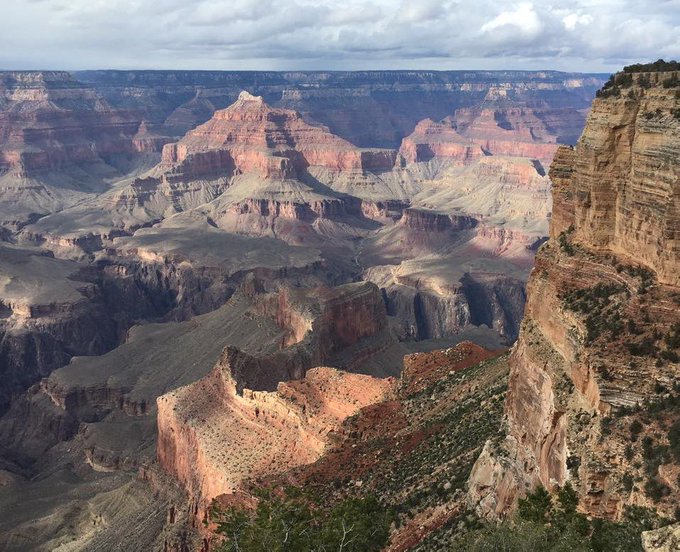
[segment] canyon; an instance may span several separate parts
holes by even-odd
[[[630,550],[673,550],[677,548],[680,457],[678,453],[679,360],[678,219],[679,74],[676,70],[651,70],[644,67],[615,74],[600,91],[576,147],[559,146],[549,171],[553,186],[554,211],[550,224],[550,239],[539,247],[527,288],[527,303],[518,339],[509,353],[486,350],[468,342],[446,349],[404,356],[402,373],[387,396],[365,406],[335,429],[323,455],[273,473],[267,469],[215,501],[228,511],[236,505],[248,513],[250,497],[263,497],[262,490],[293,484],[316,497],[314,504],[338,504],[350,497],[373,495],[395,515],[385,550],[447,550],[470,545],[469,536],[487,543],[512,542],[512,529],[521,541],[539,499],[565,509],[571,499],[582,523],[590,524],[593,539],[602,526],[613,541],[624,535]],[[447,131],[442,143],[455,143],[455,147],[417,148],[434,124],[427,122],[407,142],[411,160],[424,152],[450,155],[457,164],[475,163],[472,147],[458,132]],[[481,221],[441,216],[426,219],[409,207],[399,223],[436,233],[452,227],[476,228]],[[431,266],[421,265],[417,268],[438,283]],[[215,526],[209,540],[226,537]],[[537,523],[543,532],[548,524],[543,516]],[[490,538],[497,523],[501,523],[497,539]],[[558,542],[569,537],[557,527]],[[545,532],[535,541],[548,546]],[[478,534],[474,523],[488,523]],[[502,520],[518,519],[517,525]]]
[[[587,187],[600,178],[592,169],[618,153],[607,150],[606,109],[596,102],[585,130],[605,141],[575,163],[574,145],[602,76],[551,72],[299,72],[90,71],[84,72],[0,72],[0,446],[0,505],[8,514],[0,523],[0,542],[6,550],[209,549],[214,540],[204,525],[212,502],[226,493],[241,496],[257,478],[274,479],[284,471],[300,481],[331,481],[339,457],[355,461],[363,485],[397,505],[403,490],[385,483],[399,462],[382,464],[371,481],[365,451],[394,429],[401,459],[413,460],[430,486],[456,501],[426,499],[414,480],[407,493],[419,515],[400,532],[394,550],[406,550],[426,534],[415,526],[439,527],[462,514],[465,482],[478,453],[499,425],[508,370],[507,348],[521,335],[510,361],[510,402],[524,339],[520,330],[532,265],[558,272],[546,257],[560,237],[620,254],[635,250],[636,260],[657,271],[660,284],[675,287],[672,208],[655,194],[656,165],[667,165],[668,147],[652,132],[630,145],[639,181],[618,200],[616,184],[601,196]],[[438,458],[443,470],[429,475],[421,455],[438,437],[427,427],[450,427],[452,459]],[[667,99],[650,89],[647,110],[668,110]],[[535,277],[528,287],[529,305],[522,332],[544,306],[531,305]],[[431,394],[453,403],[429,411]],[[632,287],[640,275],[617,272],[617,278]],[[460,420],[480,428],[466,437],[460,433]],[[672,199],[675,174],[669,169],[666,194]],[[627,105],[621,121],[635,118],[638,108]],[[604,221],[614,204],[621,213]],[[579,265],[584,282],[593,275]],[[472,411],[477,400],[490,407]],[[592,385],[585,372],[579,385]]]

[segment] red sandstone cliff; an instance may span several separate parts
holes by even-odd
[[[680,467],[672,455],[657,460],[650,450],[668,445],[668,425],[677,422],[677,412],[672,407],[680,370],[677,352],[680,245],[680,122],[675,114],[680,106],[677,84],[673,88],[673,74],[652,73],[632,75],[628,85],[617,93],[606,91],[594,103],[585,130],[575,149],[560,148],[550,173],[555,185],[551,240],[539,251],[528,287],[528,300],[520,337],[510,359],[511,372],[506,405],[506,437],[488,442],[470,478],[469,504],[488,517],[502,516],[511,510],[518,496],[540,484],[551,490],[568,482],[579,492],[581,509],[590,514],[613,518],[620,516],[626,504],[651,505],[669,514],[680,496],[677,477]],[[644,413],[656,411],[654,420]],[[643,441],[642,451],[634,442]],[[661,84],[669,78],[671,86]]]
[[[133,152],[137,150],[132,139],[138,132],[139,124],[130,114],[113,109],[93,89],[78,82],[70,74],[63,72],[0,72],[0,171],[12,171],[18,174],[30,175],[40,171],[61,169],[64,165],[99,161],[109,155]]]
[[[412,134],[403,139],[399,152],[407,163],[413,163],[427,161],[435,157],[450,159],[459,164],[469,164],[475,162],[484,155],[481,147],[462,136],[446,121],[439,123],[426,119],[418,123]]]
[[[145,153],[157,151],[162,141],[156,138],[144,137],[146,130],[140,127],[140,121],[130,112],[113,108],[92,88],[76,81],[69,73],[52,71],[37,72],[0,72],[0,182],[0,224],[16,230],[37,215],[52,212],[74,203],[89,193],[102,191],[110,180],[144,163]]]
[[[158,398],[158,459],[162,467],[177,477],[202,510],[206,508],[214,497],[235,492],[245,479],[279,473],[298,465],[311,463],[321,456],[328,441],[328,434],[339,426],[343,420],[365,406],[382,400],[392,387],[391,381],[338,371],[331,368],[316,368],[308,372],[304,379],[279,384],[276,392],[257,392],[245,388],[239,391],[232,366],[229,351],[222,358],[208,377]]]

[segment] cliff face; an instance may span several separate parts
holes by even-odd
[[[452,126],[443,123],[436,123],[428,118],[418,123],[413,132],[403,140],[399,152],[407,164],[428,161],[435,157],[451,159],[460,164],[469,164],[476,161],[484,155],[480,146],[468,140],[456,132]]]
[[[556,180],[561,180],[566,192],[556,196],[556,209],[560,209],[560,216],[553,226],[552,235],[556,236],[573,224],[575,228],[574,240],[589,247],[608,250],[653,268],[660,282],[678,286],[680,282],[677,265],[680,248],[680,226],[678,204],[680,200],[680,166],[676,161],[680,152],[680,142],[678,138],[677,97],[673,94],[677,88],[664,88],[661,83],[674,75],[670,73],[634,74],[634,84],[620,96],[596,99],[582,137],[574,151],[569,175],[556,165]],[[641,75],[650,80],[650,88],[641,87],[638,83]]]
[[[660,73],[636,74],[619,93],[604,93],[595,101],[585,129],[575,149],[559,149],[550,173],[554,183],[554,209],[549,242],[539,251],[528,287],[528,300],[520,337],[510,358],[511,372],[506,405],[505,438],[488,443],[471,476],[468,502],[486,517],[502,516],[512,509],[518,496],[539,484],[551,490],[568,482],[578,491],[583,512],[616,519],[628,504],[650,505],[669,513],[680,492],[675,475],[679,470],[676,456],[653,453],[668,445],[668,424],[675,424],[678,374],[677,338],[678,254],[680,199],[680,120],[674,115],[679,106],[677,87],[660,84],[671,75]],[[643,442],[640,451],[634,441]]]
[[[322,454],[312,463],[283,464],[262,477],[241,482],[235,495],[222,497],[217,501],[222,504],[243,504],[254,489],[298,486],[318,496],[324,505],[333,505],[347,497],[374,495],[387,507],[394,509],[399,521],[392,526],[389,544],[384,550],[402,552],[433,543],[431,537],[436,538],[434,550],[451,549],[451,535],[459,531],[458,524],[466,515],[463,489],[467,476],[484,441],[493,434],[500,420],[508,370],[506,353],[488,351],[469,342],[463,342],[452,348],[408,355],[403,360],[403,369],[399,380],[381,381],[382,397],[375,393],[375,380],[361,380],[364,390],[353,387],[350,377],[344,382],[336,372],[325,369],[310,371],[305,380],[289,383],[293,390],[285,396],[296,397],[306,412],[328,419],[325,408],[342,411],[346,408],[338,398],[346,391],[356,395],[362,407],[335,428],[332,434],[322,433],[326,441]],[[324,384],[316,396],[327,403],[323,410],[314,409],[315,401],[308,398],[306,391],[318,388],[327,372],[337,378],[332,386]],[[233,443],[226,455],[236,458],[247,441]],[[278,417],[271,422],[278,427],[281,421]],[[301,434],[305,436],[306,424],[301,424]],[[255,396],[263,402],[262,393]]]
[[[139,125],[129,113],[116,112],[90,87],[76,81],[70,74],[63,72],[0,72],[0,168],[29,174],[50,169],[55,170],[66,164],[101,161],[101,157],[119,153],[131,153],[136,151],[131,139],[137,134]]]
[[[491,89],[504,92],[508,97],[556,109],[564,109],[559,118],[565,120],[570,114],[578,119],[574,140],[580,131],[583,118],[577,110],[587,107],[592,94],[602,82],[600,76],[554,72],[492,71],[436,71],[276,72],[165,71],[86,71],[75,74],[77,79],[95,88],[115,108],[135,111],[140,118],[159,126],[168,134],[180,136],[190,129],[208,120],[213,112],[231,104],[244,89],[261,96],[278,107],[292,109],[328,126],[332,132],[360,147],[378,147],[397,148],[403,137],[412,131],[418,121],[428,118],[439,120],[451,114],[455,109],[473,106],[483,100]],[[564,129],[564,123],[552,120],[554,128]],[[560,142],[573,142],[567,137]]]
[[[140,123],[131,112],[113,109],[94,89],[75,80],[70,74],[63,72],[0,72],[0,176],[3,206],[0,210],[0,224],[14,229],[39,214],[43,214],[73,203],[85,194],[104,189],[108,180],[121,176],[130,168],[138,164],[133,158],[142,158],[159,144],[139,133]]]
[[[158,461],[163,468],[178,478],[202,512],[217,495],[234,493],[246,478],[259,477],[281,472],[298,465],[311,463],[321,456],[328,441],[328,434],[339,426],[343,420],[365,406],[382,400],[391,387],[391,381],[342,372],[329,368],[316,368],[308,371],[303,380],[280,383],[275,392],[250,391],[237,379],[249,376],[241,372],[242,368],[231,364],[237,362],[233,351],[227,350],[210,374],[195,384],[176,390],[158,399]]]

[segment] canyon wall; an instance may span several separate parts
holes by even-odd
[[[506,516],[521,495],[540,484],[550,490],[569,483],[577,490],[584,513],[618,519],[627,505],[648,505],[670,515],[680,493],[677,480],[678,462],[672,455],[660,458],[650,451],[665,447],[671,434],[665,429],[678,418],[672,406],[678,385],[677,313],[680,224],[680,129],[677,73],[622,73],[613,78],[595,100],[584,131],[575,148],[560,148],[550,171],[554,184],[554,209],[549,242],[539,250],[528,286],[528,299],[521,333],[510,359],[511,370],[502,435],[488,442],[470,477],[468,503],[486,517]]]
[[[91,193],[104,190],[112,179],[119,178],[127,172],[145,164],[147,156],[157,151],[155,143],[149,137],[143,138],[139,134],[141,122],[130,112],[113,108],[91,87],[76,80],[68,72],[0,72],[0,181],[2,185],[2,205],[0,209],[0,226],[15,230],[36,217],[69,205]]]
[[[270,104],[300,112],[303,116],[326,125],[332,132],[360,147],[397,148],[402,139],[423,119],[441,120],[458,108],[474,106],[485,99],[491,89],[511,100],[521,99],[532,104],[565,110],[558,119],[553,118],[550,125],[560,130],[561,142],[573,143],[580,131],[582,116],[575,110],[587,108],[591,98],[606,76],[554,72],[496,71],[436,71],[274,72],[164,71],[84,71],[74,74],[78,80],[93,87],[114,107],[135,112],[140,120],[148,121],[165,132],[179,137],[191,128],[208,120],[215,110],[224,108],[233,103],[242,90],[261,96]],[[570,116],[579,119],[576,130]]]

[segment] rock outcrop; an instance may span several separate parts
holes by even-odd
[[[342,421],[363,407],[382,400],[391,388],[391,381],[342,372],[330,368],[315,368],[307,372],[304,379],[279,383],[275,392],[251,391],[243,383],[252,377],[239,361],[237,352],[227,349],[212,372],[198,382],[158,398],[158,460],[164,469],[176,476],[197,503],[202,515],[212,499],[222,494],[233,494],[246,479],[279,473],[298,465],[312,463],[320,457],[328,442],[329,433],[338,428]]]
[[[231,104],[242,90],[247,90],[285,108],[294,110],[329,127],[333,133],[361,147],[377,147],[398,148],[403,137],[410,133],[419,121],[428,118],[439,120],[449,115],[456,109],[476,105],[489,95],[497,97],[504,93],[507,100],[528,102],[567,112],[553,111],[560,116],[550,122],[566,138],[559,141],[570,143],[578,137],[583,123],[583,115],[577,111],[587,107],[594,92],[602,84],[604,76],[545,71],[473,71],[374,71],[338,72],[314,71],[307,72],[227,71],[85,71],[76,73],[77,80],[94,87],[114,108],[135,111],[140,119],[158,126],[168,135],[179,136],[209,119],[213,112]],[[565,114],[578,116],[577,128],[573,130],[573,124],[564,125]]]
[[[510,360],[511,372],[506,404],[505,441],[490,443],[477,463],[470,480],[469,504],[489,518],[508,514],[519,496],[540,484],[550,490],[569,483],[577,490],[584,513],[618,519],[626,505],[653,505],[658,511],[670,513],[678,498],[677,461],[673,457],[657,458],[654,447],[663,447],[671,435],[664,427],[678,420],[672,405],[677,398],[678,371],[677,308],[680,260],[678,253],[680,180],[679,176],[680,123],[674,113],[678,109],[677,76],[660,73],[621,74],[613,82],[625,83],[621,89],[607,86],[595,101],[583,134],[574,150],[561,148],[550,172],[555,183],[555,208],[550,241],[539,251],[528,287],[528,300],[521,333]],[[630,443],[642,440],[642,452]],[[654,410],[656,421],[644,415]]]
[[[482,157],[484,153],[481,147],[460,135],[451,125],[446,124],[446,121],[439,123],[427,119],[417,123],[413,133],[403,139],[399,152],[406,163],[426,162],[436,157],[449,159],[456,163],[461,165],[473,163]]]
[[[573,153],[563,153],[555,170],[555,180],[560,181],[560,192],[555,207],[560,213],[552,232],[555,237],[573,225],[575,229],[573,240],[588,247],[607,250],[626,256],[653,269],[662,283],[680,286],[680,278],[677,269],[680,252],[680,223],[678,209],[680,198],[680,166],[675,161],[680,153],[677,118],[674,114],[678,103],[673,88],[664,88],[661,84],[665,79],[674,78],[674,73],[635,74],[635,82],[623,96],[597,99],[593,104],[583,135]],[[639,85],[640,74],[652,81],[650,89]],[[571,155],[573,161],[562,168],[563,159]]]
[[[326,127],[308,124],[301,115],[291,110],[272,108],[265,103],[262,97],[253,96],[247,92],[242,92],[236,102],[226,109],[215,112],[211,120],[191,131],[177,143],[166,145],[163,150],[162,164],[173,168],[172,173],[182,172],[184,179],[217,175],[230,176],[234,174],[254,172],[264,178],[296,178],[310,165],[339,171],[364,169],[364,162],[374,170],[390,170],[394,162],[394,156],[389,154],[382,155],[377,152],[363,152],[348,142],[330,133]]]
[[[533,158],[540,160],[548,166],[557,147],[557,136],[548,130],[548,125],[540,118],[540,111],[531,108],[515,107],[498,107],[488,106],[484,104],[478,107],[458,110],[453,118],[455,127],[462,136],[482,149],[486,154]]]
[[[642,544],[645,552],[671,552],[680,549],[680,524],[676,524],[653,530],[642,532]]]
[[[0,181],[2,185],[2,208],[0,212],[0,224],[14,230],[36,217],[69,205],[91,193],[103,190],[111,179],[122,176],[126,171],[140,164],[145,154],[153,152],[158,143],[138,137],[141,122],[131,113],[113,108],[92,88],[77,81],[68,72],[0,72]]]
[[[452,348],[408,355],[403,359],[402,377],[391,382],[383,398],[365,405],[335,429],[322,455],[314,462],[273,471],[268,476],[242,483],[231,504],[246,502],[253,490],[295,485],[319,494],[323,505],[333,505],[347,497],[372,495],[394,510],[399,521],[393,525],[387,551],[404,552],[433,537],[450,549],[451,535],[457,531],[456,519],[465,513],[463,486],[476,457],[486,438],[494,433],[502,413],[502,399],[507,381],[507,355],[499,351],[491,352],[469,342],[462,342]],[[230,504],[226,497],[221,497],[220,504]],[[366,390],[372,392],[372,384]]]

